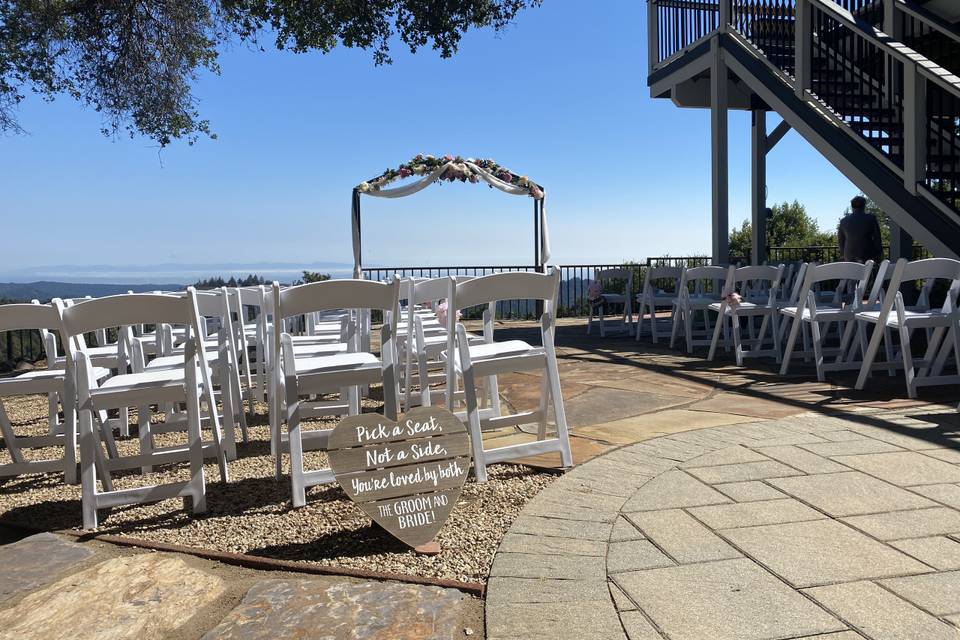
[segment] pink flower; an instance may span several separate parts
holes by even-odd
[[[447,300],[443,299],[437,306],[435,311],[436,311],[437,318],[441,325],[445,326],[447,324],[448,314],[448,307]],[[461,313],[458,309],[456,313],[456,320],[458,323],[461,319]]]
[[[400,169],[399,174],[401,178],[405,178],[413,174],[412,173],[408,168],[404,167]]]
[[[742,297],[735,291],[728,291],[730,290],[724,292],[723,298],[729,307],[734,308],[738,307],[742,302]]]
[[[601,283],[598,281],[592,281],[588,287],[587,292],[587,298],[590,303],[597,302],[601,300],[603,291]]]
[[[445,161],[450,162],[454,160],[454,158],[453,157],[449,155],[445,155],[443,158]]]

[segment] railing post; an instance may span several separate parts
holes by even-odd
[[[811,88],[812,7],[809,0],[796,0],[795,13],[795,91],[797,96],[803,98],[806,91]]]
[[[728,31],[728,27],[731,21],[731,6],[732,0],[719,0],[718,32],[725,33]]]
[[[927,139],[926,96],[927,80],[919,74],[917,63],[905,63],[903,71],[904,75],[903,113],[904,127],[904,185],[910,193],[916,194],[918,184],[926,180]]]
[[[660,40],[659,33],[660,28],[659,21],[658,0],[648,0],[647,7],[648,35],[647,41],[648,47],[648,67],[651,73],[659,62],[659,44]]]
[[[762,265],[766,259],[767,250],[766,225],[766,164],[767,152],[766,111],[762,109],[752,110],[751,147],[752,165],[751,180],[752,201],[751,206],[751,253],[752,265]]]

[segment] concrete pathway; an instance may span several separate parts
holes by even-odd
[[[140,552],[95,542],[82,543],[46,532],[0,547],[0,638],[48,640],[91,638],[99,640],[323,638],[328,639],[420,640],[426,638],[459,639],[482,634],[481,602],[457,590],[428,586],[242,569],[179,554]]]
[[[620,448],[578,467],[536,497],[513,525],[495,558],[487,591],[487,631],[489,639],[655,639],[768,640],[792,638],[957,640],[960,627],[960,430],[938,428],[942,413],[891,413],[872,410],[845,419],[807,413],[784,419],[687,431]]]

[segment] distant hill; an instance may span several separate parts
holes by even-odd
[[[178,284],[127,284],[73,283],[46,281],[25,283],[0,283],[0,299],[19,301],[29,301],[35,298],[45,303],[55,297],[66,298],[78,298],[86,296],[99,297],[124,293],[131,291],[138,293],[159,290],[181,290],[185,286]]]

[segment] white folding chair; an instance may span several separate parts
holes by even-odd
[[[462,377],[468,426],[472,445],[476,478],[479,483],[487,480],[486,466],[498,462],[551,452],[559,452],[563,468],[573,466],[554,344],[556,300],[559,286],[560,271],[552,266],[549,273],[515,272],[498,273],[455,284],[450,290],[447,324],[451,338],[448,352],[447,389],[455,389],[457,375]],[[473,344],[463,324],[456,322],[456,311],[481,305],[494,306],[498,301],[515,299],[543,301],[543,312],[540,319],[542,346],[533,346],[521,340],[495,341],[492,332],[483,344]],[[527,371],[543,369],[540,400],[538,410],[482,418],[480,410],[479,380],[503,373]],[[482,434],[484,430],[535,422],[538,426],[537,441],[490,449],[484,449]],[[547,438],[548,408],[552,401],[556,425],[556,437]],[[448,407],[453,409],[453,394],[447,393]]]
[[[597,311],[601,337],[606,336],[606,327],[604,313],[607,305],[615,306],[619,305],[623,307],[622,321],[624,329],[628,331],[633,321],[632,304],[633,292],[633,268],[611,268],[602,270],[596,269],[594,275],[594,282],[600,283],[612,281],[622,282],[624,287],[624,293],[601,293],[599,304],[590,304],[587,331],[590,335],[593,323],[595,310]]]
[[[683,325],[688,353],[693,353],[694,346],[705,346],[711,343],[712,331],[708,309],[710,305],[720,300],[728,269],[722,266],[703,266],[683,269],[677,295],[673,300],[673,322],[670,345],[673,349],[681,324]],[[704,328],[695,327],[697,313],[701,316]]]
[[[10,458],[10,463],[0,464],[0,477],[37,473],[62,472],[66,483],[73,484],[77,483],[77,460],[76,449],[77,427],[75,407],[76,392],[74,382],[65,369],[49,368],[35,370],[0,379],[0,431]],[[52,399],[48,434],[43,436],[17,436],[4,406],[3,398],[44,393]],[[0,304],[0,332],[23,330],[37,330],[54,331],[59,330],[59,317],[54,306],[36,304]],[[30,460],[23,455],[23,448],[63,447],[63,456],[58,459]],[[101,380],[109,376],[109,371],[101,367],[92,368],[91,375]],[[57,406],[58,400],[63,410],[64,424],[54,423],[58,412]]]
[[[637,314],[636,341],[639,341],[642,335],[650,335],[655,344],[658,340],[658,332],[657,309],[673,309],[673,302],[680,290],[679,284],[683,271],[683,267],[659,266],[646,268],[644,287],[637,296],[638,307]],[[649,317],[650,328],[648,334],[643,333],[643,324],[648,315]],[[672,282],[671,289],[664,289],[662,285]]]
[[[206,393],[208,403],[214,404],[208,370],[198,356],[204,349],[195,292],[191,286],[185,296],[141,294],[110,296],[66,307],[58,300],[54,300],[60,319],[61,334],[67,347],[67,374],[76,376],[79,418],[80,468],[84,528],[95,529],[98,524],[98,509],[157,501],[174,497],[191,498],[194,514],[206,511],[205,479],[203,467],[204,447],[201,434],[200,397]],[[118,375],[99,383],[87,355],[75,346],[72,337],[100,328],[152,323],[169,323],[188,327],[182,368]],[[105,457],[99,443],[95,418],[97,411],[115,407],[151,405],[155,403],[185,403],[188,422],[187,447],[168,447],[130,456]],[[189,460],[190,480],[114,491],[110,473],[117,470],[177,462]],[[225,475],[225,460],[220,454],[221,473]],[[215,439],[220,440],[218,424],[214,423]],[[102,483],[102,490],[96,486],[98,475]]]
[[[890,363],[874,364],[881,340],[890,344],[892,331],[900,336],[900,353],[908,396],[916,399],[918,387],[960,383],[960,313],[957,308],[960,295],[960,261],[947,258],[933,258],[909,262],[901,258],[896,264],[879,310],[862,311],[856,315],[857,320],[873,327],[869,342],[865,349],[856,388],[862,390],[874,368],[888,368]],[[917,305],[907,306],[899,289],[903,282],[923,281]],[[918,329],[926,330],[927,346],[922,358],[913,357],[911,341],[912,335]],[[950,283],[941,308],[931,308],[930,298],[933,287],[938,280]],[[952,350],[958,374],[944,374],[943,369]]]
[[[711,303],[708,308],[718,314],[707,360],[713,360],[721,339],[721,333],[732,335],[737,365],[743,366],[743,357],[773,356],[779,364],[781,356],[778,323],[778,302],[780,285],[784,266],[761,266],[730,267],[724,289],[724,296],[719,302]],[[741,301],[735,304],[728,300],[728,294],[738,293],[743,292]],[[748,338],[741,337],[741,319],[745,320],[748,333]],[[772,337],[773,348],[764,348],[768,329]],[[762,318],[758,333],[753,332],[755,318]],[[750,347],[745,350],[744,341]]]
[[[285,448],[290,452],[292,496],[293,505],[297,507],[306,505],[305,491],[307,487],[334,481],[331,469],[305,471],[303,461],[303,450],[325,448],[331,429],[304,431],[300,421],[313,417],[330,415],[359,414],[359,387],[382,382],[384,399],[384,415],[390,419],[397,419],[399,402],[398,371],[395,334],[399,307],[399,278],[395,277],[393,282],[389,284],[360,280],[330,280],[281,289],[278,283],[273,284],[273,305],[275,321],[279,327],[285,319],[315,312],[335,309],[378,310],[383,313],[380,357],[368,351],[363,351],[359,334],[355,333],[349,339],[347,352],[298,358],[290,333],[275,332],[275,350],[280,354],[274,376],[275,398],[284,400],[282,418],[287,424],[287,439],[282,438],[279,419],[273,426],[276,443],[277,470]],[[310,402],[310,397],[333,393],[343,393],[349,389],[347,403]]]
[[[807,341],[806,330],[809,329],[818,381],[824,382],[826,371],[858,369],[859,365],[849,356],[857,326],[856,313],[861,310],[867,284],[873,269],[873,260],[863,264],[855,262],[838,262],[827,264],[809,263],[806,268],[797,303],[779,309],[785,323],[792,323],[780,370],[780,375],[786,375],[793,357],[802,356],[808,360],[811,351],[805,347],[803,351],[795,353],[795,344],[802,331],[805,345]],[[836,323],[839,340],[838,348],[828,349],[824,343],[832,323]],[[837,282],[829,301],[818,300],[817,292],[820,284]],[[824,362],[827,354],[837,355],[832,362]]]

